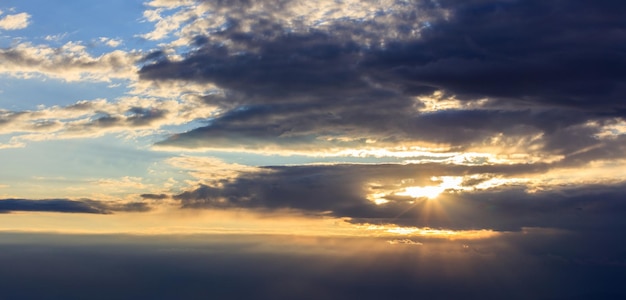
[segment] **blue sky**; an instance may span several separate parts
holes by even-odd
[[[143,242],[167,246],[163,239],[175,238],[172,247],[186,247],[185,237],[211,235],[207,247],[231,247],[236,237],[269,245],[282,236],[321,237],[314,253],[335,262],[337,257],[323,253],[326,245],[350,252],[351,239],[374,244],[376,257],[415,251],[424,257],[473,266],[480,253],[496,253],[534,262],[520,277],[528,279],[534,268],[543,275],[574,284],[580,279],[561,274],[538,249],[549,249],[569,268],[606,278],[623,273],[625,244],[612,242],[624,231],[626,180],[626,56],[622,36],[625,29],[624,5],[614,1],[449,1],[445,0],[239,1],[163,0],[143,1],[6,1],[0,2],[0,220],[0,233],[20,243],[40,234],[45,240],[66,239],[74,246],[78,235],[91,237],[92,243],[114,243],[122,253],[132,253],[133,243],[119,241],[126,235],[147,237]],[[589,290],[575,289],[563,299],[585,295],[623,295],[625,291],[592,281]],[[542,289],[536,281],[528,294],[534,298],[559,299],[556,290]],[[515,260],[491,260],[491,266],[516,267]],[[455,279],[466,277],[473,268],[456,268]],[[598,247],[571,247],[594,238]],[[236,253],[230,260],[262,259],[252,256]],[[290,244],[295,258],[302,254],[299,243]],[[452,278],[437,272],[437,284]],[[405,270],[395,263],[380,270]],[[302,278],[323,274],[311,269]],[[565,243],[561,246],[548,241],[547,236]],[[494,299],[505,292],[493,289]],[[355,261],[354,271],[364,268]]]

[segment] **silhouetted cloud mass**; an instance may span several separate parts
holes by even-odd
[[[442,166],[431,164],[427,165],[350,165],[271,167],[272,172],[243,174],[235,180],[218,187],[204,185],[194,190],[181,193],[173,198],[181,201],[182,208],[247,208],[260,210],[273,209],[296,209],[308,214],[351,218],[354,223],[395,224],[411,226],[458,229],[464,230],[488,228],[502,231],[519,230],[524,227],[542,227],[572,230],[585,229],[619,230],[626,225],[621,215],[626,212],[626,206],[622,196],[626,191],[626,185],[590,184],[568,187],[555,187],[542,191],[533,191],[527,185],[507,184],[480,190],[480,185],[490,179],[500,176],[546,171],[545,167],[528,165],[514,166]],[[397,191],[412,185],[423,186],[435,186],[439,183],[431,181],[432,176],[457,177],[465,182],[432,200],[421,196],[399,195]],[[387,203],[380,205],[376,204],[370,196],[377,193]],[[463,174],[486,174],[494,175],[473,180]]]

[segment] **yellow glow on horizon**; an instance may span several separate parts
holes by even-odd
[[[378,235],[387,236],[402,236],[413,237],[434,238],[454,240],[459,239],[464,239],[471,240],[492,238],[497,236],[501,233],[488,229],[472,230],[460,230],[440,229],[436,229],[428,227],[404,227],[393,225],[366,225],[365,229]]]
[[[409,227],[389,225],[354,224],[345,218],[303,216],[294,212],[284,211],[271,214],[263,214],[250,211],[192,210],[170,209],[161,208],[147,213],[120,213],[109,215],[51,213],[11,213],[3,215],[3,227],[0,232],[20,232],[72,234],[121,234],[144,235],[191,235],[195,234],[228,235],[276,235],[309,237],[404,238],[414,237],[455,240],[460,239],[480,239],[493,237],[500,233],[489,230],[458,230]]]

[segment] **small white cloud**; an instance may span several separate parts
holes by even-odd
[[[47,41],[51,41],[56,42],[60,41],[68,36],[68,33],[61,33],[63,34],[49,35],[48,35],[43,38]]]
[[[122,44],[122,40],[109,38],[105,37],[100,37],[99,39],[101,43],[113,48],[120,46]]]
[[[20,14],[8,15],[0,19],[0,29],[9,30],[25,29],[30,23],[30,17],[32,16],[27,13],[18,13]]]

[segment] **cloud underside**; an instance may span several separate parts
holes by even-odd
[[[146,203],[134,202],[136,203],[119,203],[107,201],[90,200],[48,199],[37,200],[25,199],[0,199],[0,213],[21,212],[48,212],[71,213],[107,214],[115,212],[145,212],[151,209]]]
[[[208,35],[195,36],[196,49],[177,59],[171,59],[163,53],[154,53],[140,72],[141,79],[159,81],[177,80],[214,84],[224,92],[205,96],[204,102],[221,107],[222,113],[210,119],[208,125],[170,137],[157,145],[165,147],[227,149],[301,150],[306,151],[371,147],[386,147],[424,143],[446,145],[458,149],[521,147],[520,151],[567,155],[605,142],[597,137],[608,128],[624,122],[626,91],[622,69],[626,68],[626,56],[617,38],[626,26],[620,15],[615,13],[622,4],[605,1],[591,5],[581,1],[537,1],[509,2],[493,1],[437,2],[420,1],[416,4],[381,12],[381,17],[329,19],[323,27],[310,26],[305,30],[287,26],[285,20],[255,12],[253,3],[249,11],[224,4],[210,4],[230,17],[226,25]],[[284,6],[296,5],[297,1],[285,1]],[[275,1],[262,1],[267,5],[276,5]]]

